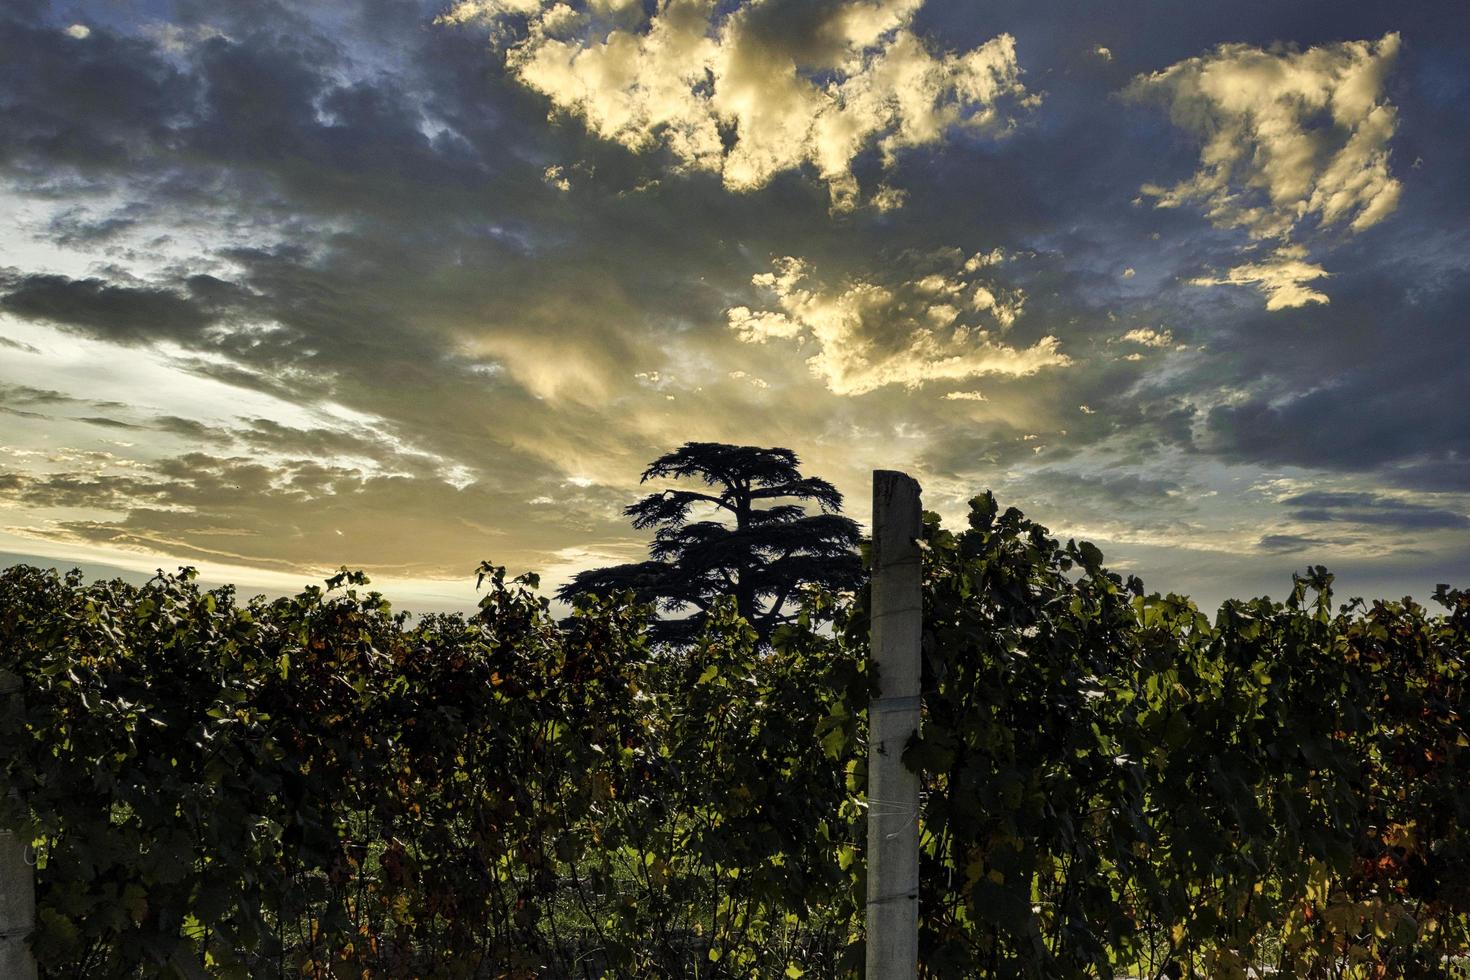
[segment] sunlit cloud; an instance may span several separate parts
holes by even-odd
[[[726,312],[730,329],[745,343],[791,341],[816,347],[805,363],[834,395],[861,395],[892,384],[915,389],[929,382],[966,380],[987,375],[1021,377],[1072,363],[1055,336],[1044,336],[1029,347],[1015,347],[999,339],[1014,323],[1025,303],[1024,292],[978,279],[969,262],[960,269],[936,271],[893,286],[859,278],[828,285],[818,280],[810,264],[792,256],[775,261],[772,272],[757,274],[752,282],[771,296],[775,309],[731,308]]]
[[[441,23],[486,23],[503,49],[506,67],[528,87],[548,97],[554,109],[578,117],[594,134],[639,152],[660,145],[684,168],[718,173],[731,191],[763,188],[778,173],[809,166],[827,183],[835,210],[852,210],[862,199],[852,165],[857,154],[875,145],[888,165],[904,150],[940,143],[953,130],[1003,132],[1011,123],[1006,106],[1035,104],[1020,80],[1014,39],[1005,33],[963,53],[937,50],[914,32],[912,22],[924,0],[869,0],[803,5],[756,1],[730,8],[707,0],[665,0],[647,17],[640,3],[599,2],[579,12],[563,3],[522,0],[467,0],[448,9]],[[872,194],[872,206],[884,212],[902,204],[902,191],[885,185]]]
[[[1161,348],[1168,348],[1174,346],[1175,340],[1171,331],[1166,328],[1135,328],[1122,335],[1121,341],[1133,343],[1148,347]]]
[[[1194,278],[1189,281],[1195,285],[1230,285],[1251,286],[1266,296],[1266,310],[1275,310],[1329,303],[1329,296],[1307,284],[1329,276],[1322,266],[1306,260],[1307,250],[1298,246],[1285,246],[1275,250],[1260,262],[1248,262],[1232,267],[1223,276]]]
[[[1290,243],[1319,229],[1345,224],[1352,234],[1381,223],[1397,207],[1403,186],[1389,171],[1390,142],[1396,131],[1398,112],[1386,99],[1386,81],[1400,54],[1400,35],[1390,32],[1378,40],[1341,42],[1300,50],[1279,45],[1265,50],[1234,42],[1134,80],[1126,93],[1135,100],[1160,102],[1167,107],[1173,122],[1202,141],[1198,169],[1193,175],[1171,186],[1145,184],[1142,193],[1163,209],[1198,205],[1215,226],[1243,229],[1252,239],[1274,241],[1280,246],[1268,260],[1243,264],[1221,276],[1196,279],[1196,284],[1252,284],[1266,296],[1268,310],[1328,302],[1327,295],[1304,284],[1326,274],[1308,261],[1303,245]]]

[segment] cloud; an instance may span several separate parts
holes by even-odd
[[[1257,547],[1266,551],[1286,553],[1301,551],[1311,546],[1323,544],[1323,540],[1316,537],[1291,534],[1269,534],[1261,536],[1257,543]]]
[[[1307,284],[1329,276],[1322,266],[1306,261],[1306,249],[1296,246],[1286,246],[1277,249],[1260,262],[1245,263],[1232,267],[1223,276],[1194,278],[1188,281],[1194,285],[1251,285],[1267,297],[1266,309],[1272,311],[1314,304],[1328,304],[1329,296]]]
[[[1293,519],[1313,523],[1348,523],[1376,526],[1384,526],[1406,531],[1459,529],[1470,528],[1470,517],[1461,511],[1427,505],[1367,492],[1312,491],[1282,498],[1282,504],[1296,508],[1290,512]]]
[[[1167,348],[1174,346],[1175,341],[1172,332],[1166,328],[1155,329],[1151,328],[1135,328],[1122,335],[1121,341],[1135,343],[1146,347]]]
[[[141,31],[143,35],[152,38],[161,50],[172,55],[186,54],[201,44],[213,38],[226,36],[217,28],[208,24],[197,24],[187,25],[159,21],[144,26]]]
[[[40,349],[30,344],[0,335],[0,347],[7,348],[30,354],[41,354]]]
[[[133,430],[142,429],[146,427],[125,421],[103,416],[77,417],[77,421],[100,427]]]
[[[1386,469],[1383,474],[1384,478],[1394,485],[1415,490],[1470,492],[1470,454],[1449,452],[1414,460],[1405,464]]]
[[[193,300],[168,289],[119,285],[97,278],[78,280],[59,275],[42,273],[24,276],[0,277],[0,309],[21,317],[48,321],[117,343],[139,343],[162,337],[185,338],[197,335],[212,319],[210,313]]]
[[[728,373],[728,377],[737,381],[743,381],[758,389],[769,389],[770,384],[762,378],[754,376],[743,370],[733,370]]]
[[[815,280],[810,264],[793,256],[776,260],[772,272],[755,275],[752,282],[770,294],[777,309],[752,310],[744,305],[727,309],[728,326],[746,344],[793,340],[803,346],[810,343],[817,349],[807,360],[808,370],[837,395],[861,395],[891,384],[915,389],[929,382],[966,380],[987,375],[1021,377],[1072,363],[1053,336],[1044,336],[1027,349],[1008,345],[997,338],[1012,326],[1024,305],[1024,293],[978,279],[968,266],[931,272],[892,286],[861,278],[830,286]]]
[[[1198,285],[1252,284],[1268,297],[1268,309],[1275,310],[1328,301],[1326,295],[1303,285],[1325,274],[1292,239],[1342,223],[1354,234],[1381,222],[1397,208],[1402,186],[1389,170],[1390,143],[1397,125],[1397,109],[1385,100],[1385,82],[1401,49],[1399,34],[1390,33],[1375,41],[1348,41],[1299,50],[1278,45],[1267,50],[1233,42],[1133,81],[1126,94],[1135,100],[1163,102],[1175,124],[1196,136],[1202,144],[1197,172],[1172,186],[1144,185],[1143,193],[1163,209],[1197,204],[1217,227],[1243,229],[1252,239],[1274,241],[1281,245],[1268,261],[1237,266],[1222,277],[1193,279]]]
[[[779,173],[810,165],[827,184],[836,210],[851,210],[861,197],[851,165],[860,153],[875,146],[888,165],[905,149],[941,143],[952,130],[1003,132],[1010,124],[1006,104],[1032,104],[1021,81],[1013,37],[1003,34],[965,52],[935,52],[911,29],[922,0],[756,0],[730,8],[709,0],[666,0],[648,17],[637,3],[597,2],[580,14],[561,2],[534,3],[529,0],[473,0],[455,5],[440,20],[449,23],[486,22],[501,41],[507,70],[523,84],[547,97],[554,109],[576,116],[597,136],[640,152],[658,145],[670,151],[681,168],[719,173],[727,189],[758,190]],[[874,202],[883,211],[902,201],[893,188],[880,189]]]
[[[39,158],[52,166],[43,172],[53,180],[69,176],[66,169],[75,167],[85,173],[135,159],[168,135],[166,123],[176,121],[188,107],[193,88],[179,71],[154,57],[152,44],[77,24],[75,33],[24,19],[24,9],[12,12],[13,3],[0,12],[0,46],[8,71],[3,83],[7,111],[0,114],[0,166]]]
[[[1258,324],[1239,348],[1229,375],[1246,396],[1201,406],[1202,417],[1195,431],[1199,449],[1226,459],[1264,465],[1287,465],[1343,472],[1377,472],[1391,484],[1426,490],[1462,490],[1470,487],[1470,427],[1465,426],[1465,377],[1470,369],[1470,357],[1458,339],[1459,311],[1470,298],[1470,289],[1460,286],[1419,305],[1382,303],[1383,283],[1367,275],[1345,285],[1341,313],[1332,317],[1324,306],[1310,316],[1315,337],[1299,346],[1271,343],[1268,324]],[[1343,323],[1372,325],[1369,334],[1337,329]]]
[[[520,526],[559,546],[621,530],[622,517],[600,489],[569,489],[549,479],[506,475],[458,484],[428,473],[373,472],[329,460],[225,456],[190,451],[123,474],[72,471],[0,474],[0,487],[8,498],[38,509],[86,510],[85,518],[65,517],[9,529],[30,537],[62,542],[99,544],[130,551],[168,554],[184,560],[233,560],[260,567],[314,573],[343,563],[391,574],[452,578],[465,574],[479,556],[523,566],[544,559],[546,543],[531,545],[506,529]],[[538,494],[557,498],[552,509],[527,502]]]
[[[1157,98],[1168,104],[1174,123],[1204,139],[1198,172],[1171,188],[1144,187],[1162,208],[1200,201],[1215,224],[1245,228],[1257,238],[1281,237],[1304,218],[1315,214],[1325,225],[1348,219],[1353,230],[1362,230],[1381,220],[1396,207],[1401,185],[1388,173],[1388,143],[1396,127],[1396,108],[1383,101],[1384,82],[1399,53],[1400,37],[1392,32],[1375,42],[1357,41],[1326,45],[1302,51],[1280,48],[1264,50],[1241,44],[1223,44],[1209,54],[1182,61],[1160,72],[1137,78],[1128,91],[1135,98]]]
[[[1210,228],[1197,201],[1169,211],[1125,204],[1146,176],[1168,186],[1198,170],[1200,158],[1166,116],[1131,125],[1097,80],[1165,66],[1214,38],[1191,16],[1123,45],[1107,17],[1087,13],[1051,45],[1056,9],[1031,6],[985,22],[956,0],[929,0],[904,27],[936,61],[1010,30],[1030,88],[1047,85],[1045,114],[999,141],[1027,96],[1004,94],[978,134],[961,122],[930,143],[882,148],[897,125],[865,137],[843,171],[859,181],[859,211],[834,224],[813,141],[798,141],[764,192],[729,193],[726,166],[745,133],[713,109],[714,76],[680,94],[717,118],[718,156],[685,164],[656,125],[636,153],[488,60],[483,27],[422,30],[423,5],[354,0],[344,5],[276,4],[267,18],[224,0],[188,0],[168,29],[81,0],[59,12],[37,0],[1,3],[0,196],[17,221],[7,282],[27,304],[51,295],[50,315],[0,312],[0,332],[46,355],[0,346],[0,379],[66,394],[71,403],[0,401],[4,422],[4,443],[39,455],[0,457],[39,482],[60,469],[78,478],[50,488],[79,512],[3,492],[12,524],[147,551],[159,563],[227,552],[253,564],[361,561],[456,575],[481,555],[549,570],[562,548],[597,557],[645,545],[620,516],[645,461],[688,437],[804,446],[813,470],[856,496],[872,467],[913,467],[933,507],[955,517],[976,488],[993,485],[1011,502],[1046,501],[1058,528],[1147,528],[1185,544],[1227,537],[1279,586],[1256,536],[1276,531],[1377,544],[1400,536],[1389,526],[1272,521],[1292,509],[1237,490],[1264,468],[1312,478],[1348,470],[1355,486],[1436,491],[1470,487],[1462,318],[1465,226],[1457,64],[1442,50],[1429,85],[1430,44],[1464,36],[1406,8],[1396,15],[1416,62],[1390,98],[1402,116],[1395,152],[1425,157],[1392,217],[1353,239],[1351,214],[1319,236],[1316,212],[1295,224],[1290,241]],[[848,76],[815,68],[844,35],[832,12],[907,9],[893,4],[720,0],[702,35],[715,45],[733,42],[739,11],[750,52],[787,52],[786,75],[825,93]],[[826,391],[817,332],[751,276],[778,256],[801,256],[816,305],[853,307],[861,283],[890,296],[839,331],[826,361],[840,388],[884,383],[858,399]],[[1235,303],[1193,285],[1297,244],[1333,277],[1304,282],[1333,301],[1275,313],[1248,282]],[[1076,363],[1068,369],[909,383],[954,352],[976,361],[978,335],[1021,353],[1052,333]],[[584,2],[589,30],[546,35],[578,49],[648,35],[669,4]],[[1178,495],[1030,487],[1018,476],[1036,467],[1179,480]],[[1382,36],[1355,13],[1328,24],[1268,11],[1250,33],[1302,41]],[[492,3],[507,56],[548,5]],[[1119,335],[1164,323],[1208,351],[1175,356]],[[725,314],[739,304],[789,336],[746,342]],[[131,463],[53,460],[53,446],[107,446]],[[942,242],[1007,249],[995,262],[934,257]],[[1464,555],[1464,529],[1416,535],[1416,544]],[[168,477],[156,463],[196,449],[233,463],[203,461]],[[1246,184],[1241,164],[1233,177],[1243,205],[1271,206],[1267,190]],[[780,122],[770,85],[750,126]],[[195,310],[151,315],[147,304],[171,295]],[[95,428],[78,415],[148,425],[152,431]],[[1451,511],[1461,498],[1403,495]],[[74,20],[93,25],[81,42],[62,32]],[[131,476],[125,495],[93,477]],[[352,425],[326,418],[329,405],[354,412]],[[1113,46],[1112,65],[1089,51],[1100,40]],[[1219,566],[1211,557],[1190,573],[1207,580]],[[94,398],[124,398],[123,410],[91,406]]]
[[[45,389],[23,384],[17,384],[0,381],[0,404],[47,405],[56,405],[81,402],[82,400],[52,389]]]

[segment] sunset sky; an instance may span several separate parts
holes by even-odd
[[[923,483],[926,506],[957,522],[969,497],[988,487],[1061,535],[1095,540],[1114,568],[1205,601],[1289,591],[1291,572],[1319,562],[1336,570],[1344,595],[1428,597],[1437,581],[1470,586],[1470,9],[1462,2],[976,3],[965,0],[522,0],[4,2],[0,18],[0,559],[138,572],[187,563],[250,591],[292,590],[342,564],[363,568],[400,604],[414,609],[465,605],[481,558],[558,583],[580,569],[639,557],[647,540],[621,517],[647,461],[689,439],[786,446],[848,494],[848,513],[866,521],[872,468],[906,469]]]

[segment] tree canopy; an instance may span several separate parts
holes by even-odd
[[[861,580],[858,524],[840,513],[843,496],[830,482],[801,474],[799,456],[791,450],[691,441],[653,461],[642,474],[641,482],[662,478],[702,485],[702,489],[669,488],[652,493],[624,510],[636,529],[655,529],[648,560],[585,571],[559,590],[559,598],[628,591],[673,617],[660,619],[653,632],[658,639],[678,643],[696,634],[718,597],[735,596],[738,610],[763,639],[792,617],[798,590],[809,583],[835,592],[854,588]]]

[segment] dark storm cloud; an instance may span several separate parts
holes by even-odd
[[[147,424],[130,425],[131,428],[146,428],[182,437],[195,446],[209,445],[266,455],[272,460],[294,460],[297,468],[292,482],[298,484],[303,466],[325,467],[319,462],[309,464],[304,461],[351,460],[360,465],[376,466],[399,474],[435,480],[444,461],[385,440],[383,433],[364,425],[342,428],[290,426],[267,418],[237,418],[228,423],[206,424],[193,419],[165,415],[153,417]],[[183,475],[196,460],[192,456],[183,464],[166,464]],[[325,468],[316,468],[313,473],[327,472]]]
[[[98,416],[87,416],[85,417],[77,417],[76,420],[87,424],[105,428],[132,430],[139,430],[147,427],[133,423],[113,418]]]
[[[962,479],[979,471],[998,470],[1009,464],[1020,462],[1034,455],[1032,444],[1024,438],[1026,433],[1020,429],[993,425],[983,428],[941,430],[929,440],[918,460],[926,472],[952,479]]]
[[[105,340],[126,344],[144,343],[164,339],[188,341],[213,320],[213,313],[188,298],[168,289],[113,284],[98,278],[78,280],[54,273],[0,277],[0,309],[23,318],[47,321]]]
[[[78,402],[80,400],[52,389],[44,389],[26,385],[0,382],[0,403],[13,404],[46,405],[55,405]]]
[[[238,437],[257,448],[267,448],[297,454],[324,457],[345,453],[363,453],[374,456],[382,454],[385,447],[380,443],[364,439],[360,436],[328,429],[305,429],[287,426],[269,419],[247,419],[247,428],[235,431]]]
[[[1231,307],[1200,312],[1208,351],[1196,369],[1168,380],[1165,385],[1182,397],[1214,387],[1250,391],[1249,395],[1209,409],[1200,428],[1198,449],[1236,462],[1313,467],[1339,472],[1372,473],[1397,485],[1428,490],[1470,490],[1470,480],[1462,461],[1470,455],[1470,429],[1461,422],[1470,412],[1470,349],[1463,343],[1463,311],[1470,298],[1470,279],[1448,273],[1444,265],[1465,262],[1445,255],[1470,247],[1470,235],[1458,227],[1438,241],[1414,241],[1412,227],[1431,227],[1433,204],[1410,189],[1401,226],[1374,229],[1374,248],[1362,243],[1338,253],[1331,304],[1275,313]]]
[[[137,226],[139,219],[126,213],[113,213],[104,218],[95,218],[82,208],[74,208],[58,214],[48,222],[47,231],[49,239],[56,244],[66,247],[92,247],[116,238],[119,234]]]
[[[1427,459],[1410,462],[1385,468],[1382,472],[1385,479],[1394,485],[1414,490],[1438,490],[1470,492],[1470,458],[1451,452],[1430,455]]]
[[[1052,494],[1063,496],[1076,495],[1093,497],[1106,502],[1127,507],[1144,508],[1166,499],[1179,496],[1183,488],[1173,480],[1136,474],[1102,474],[1094,475],[1050,469],[1042,469],[1029,474],[1029,479],[1037,485],[1047,487]]]
[[[310,34],[291,37],[255,32],[237,41],[214,37],[202,45],[196,57],[197,78],[203,94],[200,112],[179,135],[195,153],[239,170],[254,171],[273,177],[278,191],[318,212],[347,212],[362,208],[404,222],[429,211],[448,210],[450,202],[475,194],[491,175],[481,158],[462,136],[448,129],[429,137],[417,95],[405,89],[405,80],[390,75],[339,85],[331,70],[344,60],[334,43]]]
[[[22,384],[0,383],[0,409],[9,414],[38,419],[53,419],[57,416],[15,407],[20,406],[41,406],[53,408],[62,406],[83,407],[100,411],[113,411],[128,408],[124,404],[114,401],[79,398],[51,389],[45,389]],[[117,422],[110,418],[86,417],[77,420],[97,424],[130,427],[127,423]]]
[[[123,510],[155,503],[169,492],[166,483],[125,475],[102,475],[75,473],[58,473],[42,475],[7,473],[0,476],[0,482],[10,498],[29,505],[50,508],[91,508],[105,510]]]
[[[174,416],[157,416],[152,421],[152,426],[159,431],[181,436],[200,442],[228,440],[228,431],[219,427],[208,425],[197,420]]]
[[[1281,504],[1295,508],[1289,515],[1297,520],[1315,523],[1348,523],[1389,527],[1404,530],[1428,530],[1461,529],[1470,527],[1470,517],[1459,511],[1413,503],[1364,492],[1339,492],[1319,491],[1295,495],[1281,500]]]
[[[30,344],[10,338],[4,336],[0,336],[0,347],[7,348],[31,354],[41,354],[40,349]]]
[[[0,88],[6,109],[0,113],[0,164],[18,167],[26,180],[43,186],[59,176],[46,169],[60,164],[88,176],[137,164],[170,145],[174,124],[187,114],[195,90],[188,77],[157,57],[154,46],[148,41],[99,30],[80,40],[45,22],[45,4],[26,2],[8,5],[0,15]]]
[[[1261,537],[1256,545],[1262,550],[1276,552],[1298,552],[1322,543],[1323,539],[1316,537],[1291,534],[1269,534]]]

